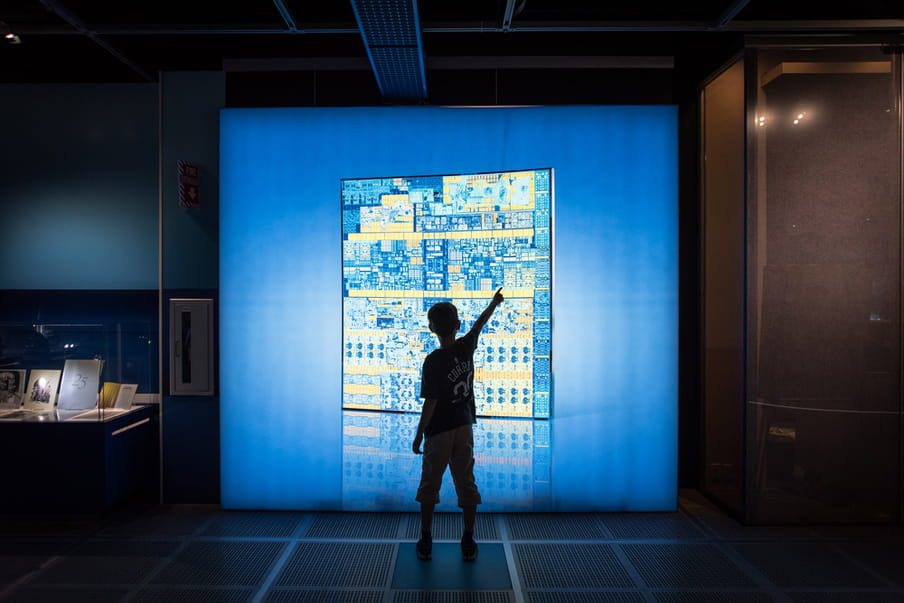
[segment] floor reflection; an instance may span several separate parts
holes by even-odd
[[[420,415],[415,413],[395,413],[344,410],[343,415],[343,460],[342,509],[352,511],[413,511],[419,508],[414,499],[420,475],[420,457],[411,452],[411,444]],[[474,429],[476,466],[475,475],[483,500],[480,512],[545,511],[552,508],[550,484],[550,422],[545,420],[480,418]],[[444,479],[437,511],[457,511],[455,493],[451,477],[447,470]]]

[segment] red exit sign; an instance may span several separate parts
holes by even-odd
[[[200,166],[192,162],[183,160],[177,160],[178,176],[178,193],[180,206],[184,208],[200,207]]]

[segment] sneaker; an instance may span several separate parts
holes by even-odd
[[[463,538],[461,542],[462,559],[467,562],[472,562],[477,558],[478,552],[478,544],[472,539]]]
[[[432,539],[422,536],[416,545],[416,550],[418,557],[421,561],[428,561],[432,559]]]

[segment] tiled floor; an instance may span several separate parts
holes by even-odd
[[[0,525],[0,601],[259,601],[418,602],[677,601],[700,602],[821,601],[904,602],[904,526],[742,527],[691,492],[683,492],[678,513],[618,513],[478,515],[477,538],[483,544],[477,564],[462,564],[456,553],[461,521],[457,515],[438,515],[434,527],[435,555],[429,566],[415,559],[412,544],[420,531],[416,514],[231,512],[209,507],[161,507],[116,511],[98,518],[1,518]]]

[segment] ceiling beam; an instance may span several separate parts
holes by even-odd
[[[82,30],[49,26],[23,24],[16,26],[16,32],[22,35],[108,35],[309,35],[360,34],[359,28],[345,24],[328,24],[293,30],[284,27],[184,26],[132,25],[98,25]],[[545,21],[510,27],[509,32],[539,33],[548,32],[689,32],[717,31],[717,27],[710,22],[633,21],[629,22],[597,22]],[[767,21],[732,20],[720,31],[735,32],[777,32],[812,31],[835,32],[858,31],[904,31],[904,19],[876,19],[872,20],[797,20]],[[438,22],[421,26],[422,33],[503,33],[502,27],[470,22]]]
[[[750,0],[732,0],[731,4],[723,12],[716,21],[715,28],[717,30],[722,30],[746,7]]]
[[[290,10],[285,4],[284,0],[273,0],[274,4],[281,16],[288,30],[293,33],[297,32],[298,30],[295,20]]]
[[[124,25],[98,25],[90,28],[91,32],[98,35],[121,36],[208,35],[275,35],[326,34],[360,34],[358,27],[342,25],[306,28],[293,31],[282,27],[251,26],[239,28],[232,26],[210,26],[204,27],[192,26]],[[17,27],[17,31],[30,35],[80,35],[86,33],[68,28],[62,28],[58,26],[45,26],[23,25]]]
[[[712,22],[684,21],[531,21],[509,28],[510,32],[538,33],[571,32],[703,32],[718,31]],[[750,32],[754,31],[771,32],[780,32],[800,30],[833,32],[863,30],[904,30],[904,19],[855,20],[768,20],[756,21],[734,20],[727,24],[721,31]],[[484,23],[460,22],[424,24],[423,33],[483,33],[502,32],[502,28],[489,26]]]
[[[899,30],[899,33],[904,33],[904,19],[874,19],[872,20],[798,20],[776,21],[753,21],[747,20],[730,22],[726,27],[725,31],[744,32],[762,31],[767,32],[793,32],[797,31],[806,32],[822,31],[827,32],[892,30]]]
[[[515,0],[507,0],[503,16],[502,25],[502,31],[507,32],[511,30],[511,26],[514,14]]]
[[[518,56],[434,56],[425,58],[425,66],[427,70],[527,69],[674,69],[674,57],[668,56]],[[281,58],[236,58],[223,60],[223,71],[228,72],[332,71],[363,71],[372,68],[367,58],[351,57],[285,57]]]
[[[89,29],[83,20],[63,6],[58,0],[40,0],[43,5],[50,11],[54,13],[72,26],[76,32],[85,36],[91,40],[144,79],[149,82],[153,82],[157,79],[149,74],[141,67],[103,39],[95,32]]]

